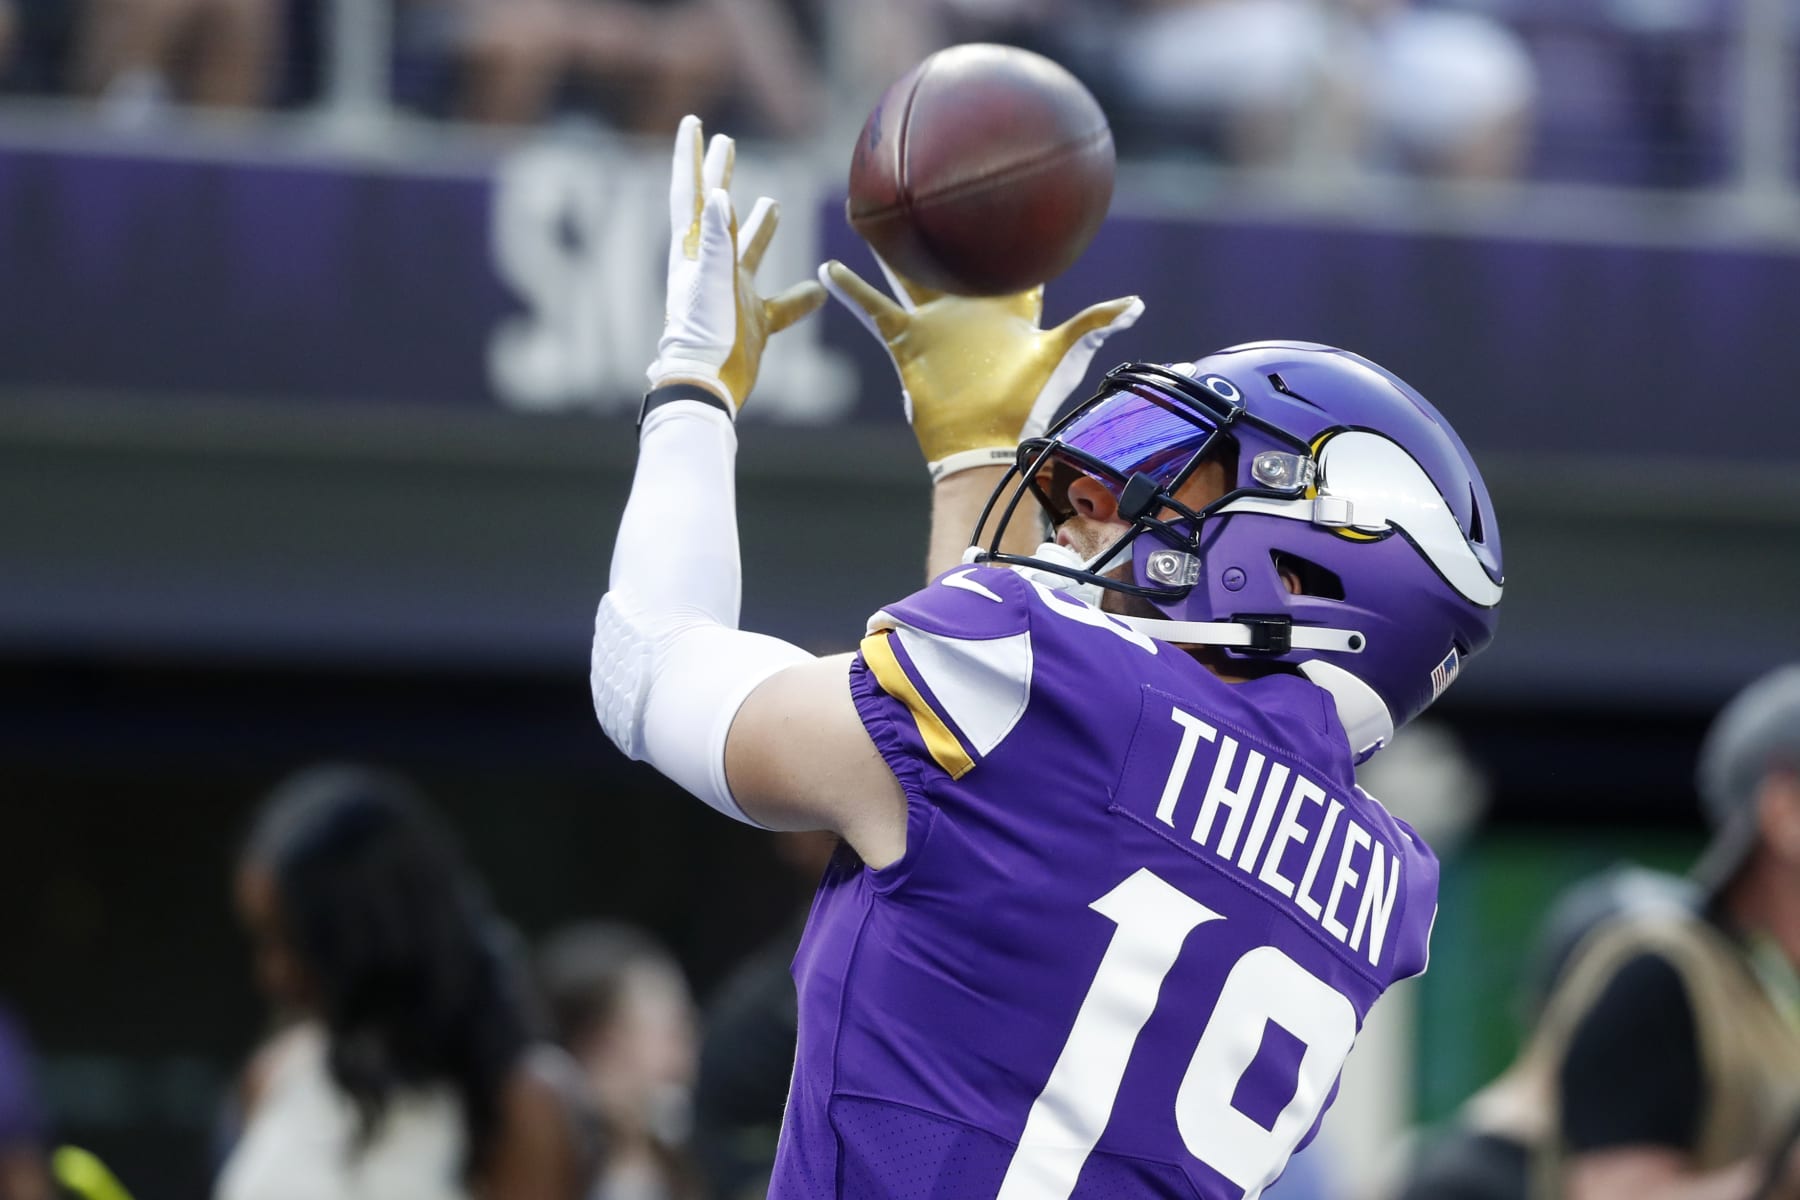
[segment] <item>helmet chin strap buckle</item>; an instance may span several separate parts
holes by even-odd
[[[1250,654],[1285,655],[1293,649],[1293,624],[1290,617],[1276,615],[1234,614],[1229,618],[1231,622],[1244,626],[1249,631],[1249,641],[1244,645],[1235,648]]]

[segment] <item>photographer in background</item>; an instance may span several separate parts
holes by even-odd
[[[1789,1161],[1800,1108],[1800,745],[1800,666],[1788,666],[1755,682],[1726,706],[1705,738],[1697,774],[1703,810],[1715,833],[1687,884],[1643,872],[1614,872],[1582,884],[1554,909],[1546,931],[1543,974],[1553,982],[1529,1042],[1508,1072],[1465,1104],[1460,1128],[1427,1154],[1402,1194],[1406,1200],[1769,1200],[1800,1195],[1800,1180]]]
[[[1745,1200],[1754,1195],[1800,1195],[1783,1146],[1800,1106],[1800,792],[1800,666],[1789,665],[1754,682],[1727,705],[1708,732],[1697,769],[1701,802],[1714,836],[1693,872],[1705,896],[1703,916],[1624,923],[1588,949],[1552,1002],[1545,1018],[1553,1034],[1566,1037],[1554,1102],[1557,1124],[1539,1167],[1544,1185],[1571,1200]]]
[[[1461,1105],[1449,1130],[1429,1143],[1397,1191],[1401,1200],[1525,1200],[1533,1194],[1533,1156],[1549,1136],[1560,1039],[1542,1019],[1545,1005],[1581,958],[1585,948],[1620,922],[1666,919],[1694,919],[1697,891],[1685,879],[1622,863],[1570,885],[1555,898],[1538,929],[1522,973],[1520,1004],[1527,1035],[1516,1057],[1500,1075]]]

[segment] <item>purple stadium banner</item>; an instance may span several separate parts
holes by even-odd
[[[660,320],[663,183],[658,162],[543,145],[462,174],[304,163],[253,163],[0,149],[0,389],[134,395],[149,403],[203,395],[263,403],[585,409],[620,418],[631,411]],[[1093,300],[1134,290],[1148,301],[1146,318],[1102,352],[1108,358],[1185,358],[1237,341],[1276,336],[1344,344],[1396,369],[1450,414],[1478,451],[1791,460],[1800,437],[1800,407],[1782,401],[1771,384],[1800,376],[1800,340],[1792,336],[1800,257],[1785,252],[1549,242],[1131,215],[1119,211],[1075,270],[1051,287],[1050,320]],[[857,326],[835,310],[772,351],[760,415],[798,423],[897,419],[891,371]],[[772,170],[741,187],[785,196],[784,228],[764,273],[771,288],[792,282],[824,253],[872,266],[841,219],[841,202],[791,181],[813,176]]]

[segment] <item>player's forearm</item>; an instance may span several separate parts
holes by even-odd
[[[738,630],[740,572],[734,489],[735,429],[728,414],[693,400],[682,400],[651,411],[642,428],[638,465],[615,545],[608,591],[598,608],[591,660],[591,686],[597,714],[608,736],[627,756],[647,762],[710,805],[740,820],[749,820],[732,797],[724,774],[724,749],[733,716],[751,690],[784,667],[810,657],[788,643]]]
[[[665,612],[684,612],[733,629],[738,625],[741,585],[734,479],[737,444],[734,421],[724,411],[693,400],[680,400],[650,411],[640,432],[639,460],[615,545],[608,587],[630,592],[636,601]]]
[[[974,540],[986,547],[993,520],[972,539],[983,509],[1005,472],[1004,467],[980,467],[946,476],[933,485],[930,530],[927,559],[927,579],[932,578],[962,562],[965,552]],[[1032,521],[1016,520],[1009,523],[1001,549],[1028,555],[1036,545]]]

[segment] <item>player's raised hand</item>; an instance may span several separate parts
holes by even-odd
[[[740,230],[729,193],[736,148],[731,138],[717,134],[707,144],[699,118],[689,115],[681,121],[675,142],[670,187],[670,238],[664,327],[656,359],[646,371],[652,388],[674,383],[696,383],[720,395],[735,410],[741,407],[755,383],[766,339],[817,309],[824,302],[824,289],[809,279],[769,299],[757,292],[754,277],[778,224],[778,206],[768,197],[759,198]]]
[[[1085,373],[1094,354],[1108,337],[1134,323],[1145,307],[1139,297],[1124,297],[1093,305],[1054,329],[1041,329],[1043,287],[1000,297],[965,297],[935,291],[901,277],[878,259],[894,295],[889,297],[835,259],[820,267],[820,282],[884,343],[899,375],[906,413],[935,479],[970,467],[1009,463],[1020,440],[1043,433],[1054,414]]]

